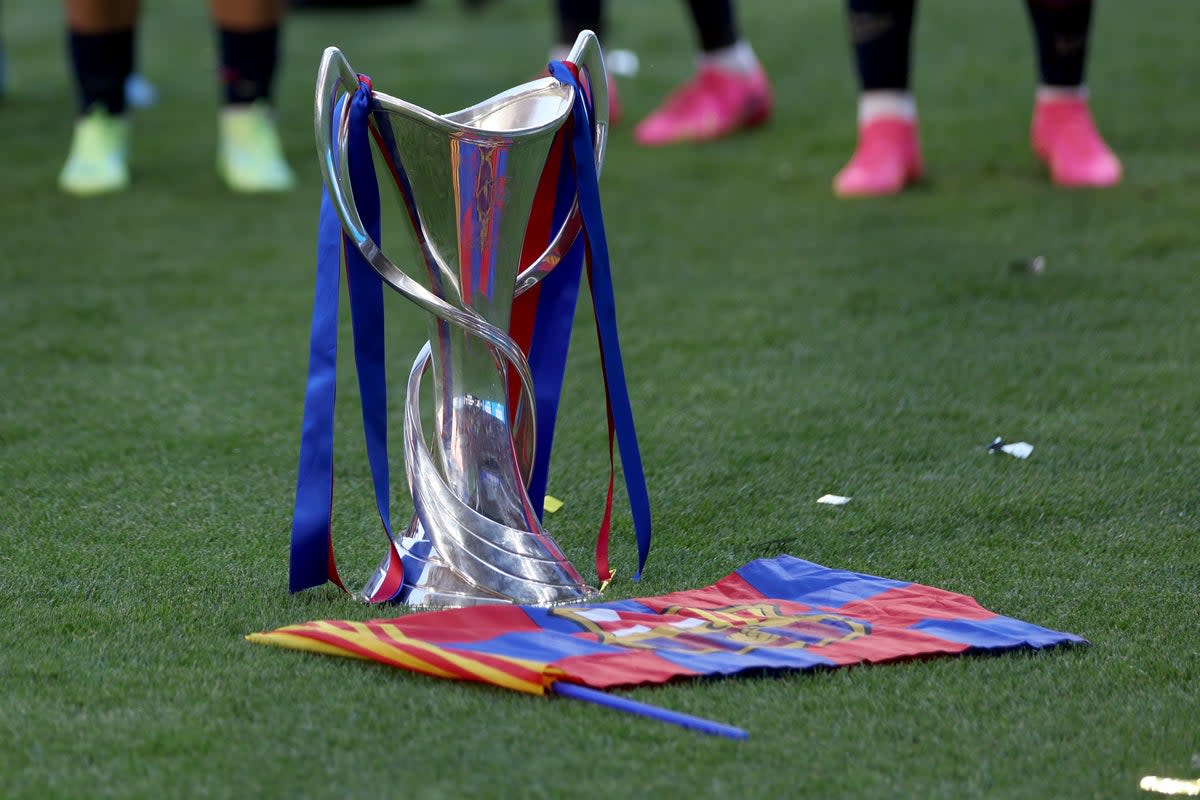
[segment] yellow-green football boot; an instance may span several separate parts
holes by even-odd
[[[232,190],[243,193],[278,192],[290,189],[296,180],[283,154],[281,142],[269,105],[262,100],[249,104],[236,104],[225,107],[220,113],[217,167],[219,174]]]
[[[129,132],[128,121],[122,116],[113,116],[103,107],[95,107],[76,122],[68,158],[59,175],[59,186],[65,192],[79,196],[89,196],[124,190],[130,182],[127,160]]]

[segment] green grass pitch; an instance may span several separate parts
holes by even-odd
[[[835,201],[828,184],[853,147],[854,88],[839,3],[746,0],[742,25],[772,76],[779,108],[766,129],[710,145],[647,151],[632,144],[632,125],[691,70],[694,48],[682,3],[615,1],[609,43],[638,53],[643,71],[620,83],[627,119],[614,131],[602,183],[625,355],[655,513],[656,541],[645,579],[632,584],[633,542],[627,512],[616,521],[614,599],[705,585],[753,558],[783,554],[975,595],[988,609],[1090,638],[1091,648],[632,689],[627,696],[748,728],[748,742],[725,741],[579,704],[406,675],[372,665],[248,645],[244,633],[315,618],[379,616],[328,588],[289,596],[286,573],[320,189],[311,128],[312,86],[321,49],[335,43],[383,90],[444,113],[526,80],[543,64],[551,28],[547,0],[501,0],[473,15],[451,0],[426,0],[420,10],[294,15],[287,24],[278,111],[301,188],[281,198],[231,197],[216,180],[213,38],[199,0],[146,3],[140,62],[162,100],[134,117],[133,190],[97,201],[72,200],[55,189],[74,113],[58,2],[5,2],[1,24],[9,72],[0,130],[0,797],[661,797],[1138,797],[1141,775],[1200,776],[1200,201],[1199,6],[1166,0],[1098,3],[1089,76],[1098,124],[1125,163],[1126,181],[1113,191],[1069,193],[1051,188],[1027,147],[1034,58],[1021,2],[927,0],[919,11],[915,64],[929,181],[898,199]],[[567,504],[547,522],[585,573],[606,477],[604,418],[591,320],[579,315],[549,490]],[[348,365],[339,380],[336,543],[353,579],[361,583],[381,553]],[[398,389],[424,334],[419,311],[389,297],[392,386]],[[1027,461],[984,452],[995,435],[1036,445]],[[1015,273],[1010,264],[1042,256],[1044,273]],[[854,496],[844,509],[815,504],[825,492]],[[401,479],[393,517],[408,516]]]

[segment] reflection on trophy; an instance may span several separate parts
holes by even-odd
[[[527,358],[508,332],[515,296],[532,287],[555,267],[582,230],[577,201],[539,258],[522,264],[522,250],[536,193],[554,140],[571,118],[577,88],[550,77],[539,78],[463,110],[442,116],[377,91],[370,91],[370,132],[398,193],[406,224],[387,229],[388,242],[409,241],[403,268],[381,249],[360,217],[348,166],[349,95],[359,90],[359,78],[338,48],[325,51],[318,76],[315,127],[325,188],[347,236],[386,284],[429,314],[428,341],[415,358],[407,384],[404,418],[406,472],[416,514],[405,532],[392,543],[403,566],[403,585],[394,598],[416,605],[462,606],[483,603],[554,604],[588,599],[596,595],[543,528],[526,489],[536,444],[533,382]],[[568,59],[592,76],[594,158],[598,169],[603,158],[608,109],[602,55],[594,34],[584,32]],[[374,598],[396,560],[391,552],[362,595]],[[427,436],[422,421],[421,395],[432,396],[432,436]],[[510,374],[521,387],[510,392]]]

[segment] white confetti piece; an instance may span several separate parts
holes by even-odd
[[[831,505],[840,506],[845,505],[851,501],[851,497],[827,494],[817,499],[817,503]]]
[[[1017,458],[1023,459],[1028,458],[1033,451],[1034,446],[1026,442],[1005,443],[1001,437],[996,437],[988,448],[988,453],[1003,452]]]
[[[1154,776],[1145,776],[1140,780],[1139,789],[1171,795],[1200,796],[1200,780],[1184,780]]]

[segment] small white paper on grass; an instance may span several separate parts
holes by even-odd
[[[827,494],[817,499],[817,503],[838,506],[845,505],[851,501],[851,497]]]
[[[1145,776],[1139,781],[1139,786],[1142,790],[1170,795],[1200,796],[1200,779],[1192,780],[1170,778],[1154,776]]]
[[[1000,449],[1004,452],[1017,458],[1027,458],[1032,452],[1034,448],[1031,444],[1024,442],[1018,442],[1010,444],[1005,444]]]
[[[1006,453],[1014,457],[1022,459],[1028,458],[1033,451],[1034,446],[1026,442],[1005,443],[1001,437],[996,437],[988,448],[989,453],[993,453],[999,451]]]

